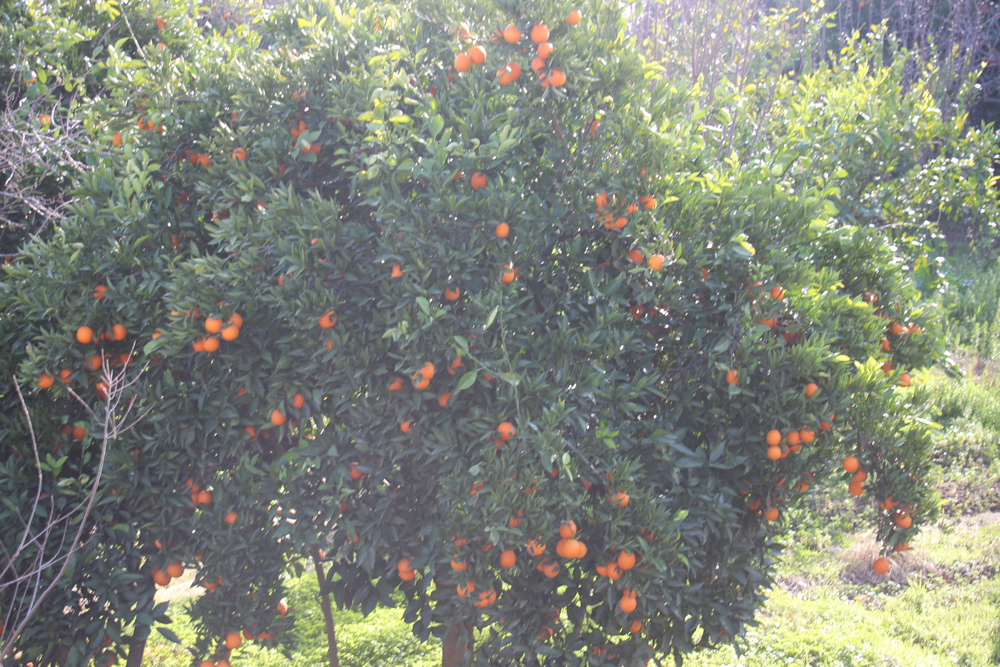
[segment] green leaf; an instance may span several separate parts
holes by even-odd
[[[440,134],[444,127],[444,121],[441,115],[436,115],[431,119],[430,126],[431,136],[435,138]]]
[[[496,306],[490,313],[488,317],[484,327],[484,331],[490,327],[494,320],[498,312],[499,306]]]
[[[174,632],[168,628],[165,628],[161,626],[157,626],[157,631],[161,633],[166,639],[172,642],[180,644],[180,640]]]
[[[461,391],[473,386],[477,378],[478,370],[474,370],[469,372],[464,373],[457,386],[455,391]]]

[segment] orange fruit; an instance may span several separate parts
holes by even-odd
[[[778,445],[773,445],[768,448],[767,453],[767,457],[772,460],[777,460],[782,458],[782,450]]]
[[[540,23],[533,27],[530,34],[533,42],[539,44],[547,42],[550,34],[550,31],[544,23]]]
[[[875,559],[873,563],[873,569],[877,574],[882,575],[887,574],[890,568],[890,562],[885,557],[880,557]]]
[[[564,21],[570,25],[576,25],[580,22],[581,18],[581,14],[579,10],[573,9]]]
[[[611,498],[611,502],[623,508],[627,506],[630,500],[629,495],[623,492],[619,491],[614,494]]]
[[[773,299],[780,300],[783,296],[783,291],[780,286],[776,286],[770,291],[770,295]]]
[[[559,533],[561,537],[566,539],[570,539],[575,537],[577,531],[577,527],[574,521],[570,520],[562,524],[559,529]]]
[[[231,325],[222,329],[221,332],[222,339],[230,342],[236,339],[239,335],[239,328],[235,325]]]
[[[643,253],[637,249],[632,249],[627,255],[628,259],[632,262],[640,265],[643,263],[644,259]]]
[[[774,507],[769,508],[764,514],[765,519],[769,521],[773,521],[777,520],[780,514],[778,508]]]
[[[212,494],[206,490],[202,490],[197,493],[195,500],[195,504],[202,504],[207,505],[211,504],[212,498]]]
[[[204,167],[208,167],[210,163],[210,156],[206,154],[199,154],[198,157],[198,163]]]
[[[451,564],[451,568],[456,571],[464,571],[467,567],[467,563],[463,561],[462,562],[452,559]]]
[[[403,433],[407,433],[411,432],[412,426],[412,420],[408,420],[401,423],[400,428]]]
[[[508,264],[503,267],[500,282],[504,284],[508,284],[514,281],[516,277],[516,272],[512,264]]]
[[[898,552],[902,552],[908,550],[909,546],[907,542],[901,542],[896,545],[895,550]]]
[[[206,319],[204,327],[208,333],[213,334],[217,334],[221,332],[223,323],[221,318],[210,318],[212,317]]]
[[[814,394],[819,390],[818,386],[814,383],[808,383],[805,388],[805,395],[807,399],[811,399]]]
[[[208,337],[203,340],[202,347],[204,352],[212,352],[217,351],[220,345],[220,341],[219,338],[215,337]]]
[[[639,201],[645,209],[650,210],[654,209],[656,207],[657,203],[656,199],[650,195],[645,195],[640,197]]]
[[[108,386],[105,382],[101,381],[95,385],[96,390],[100,398],[105,399],[107,398],[107,392]]]
[[[389,386],[389,391],[395,391],[403,389],[403,378],[397,377]]]
[[[854,456],[850,455],[843,459],[842,464],[843,469],[849,473],[853,473],[857,471],[859,467],[860,463],[858,459]]]
[[[553,45],[549,42],[544,42],[539,44],[536,52],[538,57],[544,59],[548,59],[552,55],[553,51]]]
[[[485,61],[486,57],[486,53],[483,47],[477,45],[472,47],[469,52],[469,56],[474,64],[478,65],[482,65]]]
[[[497,82],[499,85],[504,86],[510,84],[512,80],[505,67],[504,69],[500,69],[496,71]]]
[[[351,480],[356,481],[364,477],[364,473],[356,468],[356,463],[351,462],[349,469],[349,476]]]
[[[122,137],[121,132],[115,132],[112,137],[112,142],[114,146],[122,146]]]
[[[399,264],[397,264],[392,267],[390,278],[395,278],[402,277],[403,273]]]
[[[216,662],[209,660],[205,660],[205,661],[200,662],[199,667],[218,667],[218,664]]]
[[[238,330],[242,326],[243,322],[242,316],[238,313],[233,313],[230,319],[231,325],[236,327]]]
[[[456,589],[459,596],[466,599],[469,595],[475,591],[475,584],[471,581],[469,581],[464,584],[457,585]]]
[[[232,160],[245,160],[247,156],[246,151],[242,147],[238,147],[233,151],[232,156]]]
[[[455,71],[465,72],[472,68],[473,61],[469,54],[464,53],[460,53],[455,57],[454,64]]]
[[[231,649],[235,649],[240,647],[242,643],[242,637],[239,633],[235,632],[231,632],[226,635],[225,640],[225,644],[227,648]]]
[[[515,434],[515,429],[513,425],[509,422],[504,421],[499,424],[497,431],[500,435],[501,439],[505,442],[510,440]]]
[[[547,81],[548,84],[554,87],[562,87],[567,81],[566,74],[562,71],[558,69],[552,69]]]
[[[632,597],[627,597],[623,596],[620,601],[619,604],[621,611],[627,614],[632,612],[636,609],[637,603],[636,599]]]
[[[458,300],[461,291],[457,288],[454,289],[450,288],[446,288],[444,292],[445,298],[449,301],[454,301]]]
[[[171,580],[171,578],[158,568],[153,568],[152,573],[153,579],[156,584],[161,586],[165,586],[169,584]]]
[[[441,407],[447,407],[448,402],[450,398],[451,392],[446,392],[439,395],[438,401]]]
[[[560,569],[559,563],[543,561],[544,562],[537,567],[547,578],[554,578],[559,575]]]
[[[864,492],[864,486],[862,482],[856,480],[850,482],[848,486],[849,493],[854,496],[861,496]]]
[[[498,238],[507,238],[510,229],[509,226],[506,222],[502,222],[495,227],[495,233]]]
[[[884,374],[887,374],[893,370],[893,365],[889,362],[885,362],[882,366],[881,368]]]
[[[491,589],[488,591],[483,591],[478,594],[479,600],[473,604],[479,608],[483,608],[496,602],[497,596],[495,590]]]
[[[621,569],[626,571],[632,569],[636,562],[636,557],[631,552],[623,551],[618,554],[617,563]]]
[[[539,57],[535,57],[531,63],[531,68],[533,72],[537,72],[545,66],[545,62],[543,58]]]
[[[903,334],[906,330],[902,325],[895,321],[889,328],[892,334],[897,335],[897,336]]]
[[[516,556],[513,550],[505,550],[501,552],[499,562],[501,567],[505,568],[509,568],[513,566],[516,562]]]
[[[903,372],[898,380],[898,386],[903,387],[909,387],[911,384],[911,378],[909,374]]]
[[[650,257],[648,262],[649,268],[655,271],[658,271],[662,269],[666,259],[664,255],[660,254],[652,254]]]
[[[769,446],[776,446],[781,442],[782,438],[780,431],[773,429],[768,432],[766,437],[766,441]]]
[[[807,444],[813,441],[815,436],[814,431],[806,429],[799,430],[799,437],[802,442]]]
[[[79,426],[75,426],[72,430],[71,434],[73,439],[78,440],[83,440],[86,436],[86,428]]]
[[[336,323],[337,319],[335,315],[335,311],[331,310],[324,315],[319,318],[319,323],[322,328],[327,329],[332,328]]]
[[[51,387],[54,383],[54,378],[46,373],[42,373],[39,377],[37,382],[39,387],[45,389]]]
[[[536,540],[529,540],[527,547],[528,552],[534,557],[540,556],[545,551],[546,547],[545,543],[540,543]]]
[[[180,562],[175,562],[168,565],[165,569],[166,574],[172,578],[177,578],[183,575],[184,570]]]
[[[513,44],[520,40],[521,36],[521,32],[515,24],[509,24],[504,28],[502,35],[504,40],[509,44]]]
[[[639,633],[642,629],[643,625],[639,620],[633,620],[633,621],[629,629],[630,634],[635,634]]]
[[[735,370],[729,370],[726,375],[726,380],[727,384],[736,384],[738,381],[738,372]]]
[[[622,572],[620,566],[619,567],[615,561],[609,561],[605,566],[606,574],[613,582],[621,578]]]
[[[798,431],[791,431],[786,435],[786,439],[789,445],[798,445],[800,440]]]
[[[821,419],[820,426],[820,430],[829,430],[831,427],[831,423],[825,420]]]
[[[223,521],[230,525],[234,525],[238,517],[237,513],[234,511],[230,511],[226,516]]]
[[[283,425],[286,421],[286,415],[279,410],[277,408],[271,412],[270,419],[271,423],[277,426]]]
[[[296,393],[293,397],[293,404],[295,408],[300,409],[304,406],[306,400],[304,395],[300,393]]]
[[[472,176],[470,180],[471,185],[474,190],[478,190],[486,187],[487,183],[486,176],[480,172],[475,172]]]
[[[868,474],[864,470],[860,469],[853,475],[852,481],[863,482],[867,480]]]
[[[586,556],[587,552],[587,547],[582,541],[574,539],[568,539],[564,549],[567,558],[574,559],[580,559]]]
[[[84,344],[88,344],[93,341],[94,333],[90,327],[86,326],[83,326],[77,329],[76,338],[79,343]]]
[[[518,62],[512,62],[507,65],[505,69],[505,73],[510,77],[510,81],[514,81],[520,76],[521,72],[521,68]]]
[[[912,518],[906,513],[904,512],[897,515],[894,519],[894,523],[901,528],[905,529],[909,529],[912,524]]]

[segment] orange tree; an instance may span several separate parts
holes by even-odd
[[[720,162],[686,96],[631,51],[620,10],[595,2],[583,7],[555,0],[520,4],[288,5],[250,31],[202,37],[183,25],[142,63],[147,75],[117,90],[101,128],[114,156],[82,180],[73,214],[49,241],[32,243],[5,274],[3,296],[10,341],[31,346],[19,363],[22,376],[42,380],[32,401],[54,438],[72,414],[59,371],[92,401],[100,401],[92,359],[101,353],[144,370],[135,397],[153,412],[134,432],[114,444],[96,533],[105,551],[78,566],[17,646],[25,658],[76,665],[98,652],[105,633],[114,652],[139,643],[165,611],[151,602],[153,588],[190,567],[207,591],[190,606],[200,634],[192,660],[222,663],[244,638],[290,647],[294,617],[281,606],[281,575],[300,553],[313,555],[333,572],[323,588],[341,605],[368,611],[402,593],[414,632],[444,638],[444,664],[643,664],[652,657],[734,641],[763,600],[788,507],[818,479],[837,475],[882,509],[877,531],[886,553],[902,550],[935,508],[927,483],[928,439],[919,416],[923,400],[904,371],[930,363],[939,352],[931,323],[893,248],[875,231],[842,224],[823,186],[774,187],[783,159]],[[25,480],[31,474],[16,419],[2,441],[5,464]],[[86,625],[61,613],[62,605],[82,591],[95,591]],[[125,57],[111,63],[111,83],[134,67]],[[111,570],[124,578],[96,592],[93,581]],[[85,467],[87,439],[67,449]]]

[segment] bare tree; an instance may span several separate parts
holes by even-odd
[[[135,385],[141,373],[132,373],[130,378],[127,363],[116,375],[105,358],[102,367],[102,379],[105,385],[103,414],[99,416],[71,387],[66,389],[88,412],[100,435],[100,457],[90,476],[92,480],[77,499],[60,507],[56,502],[54,494],[43,493],[44,476],[32,420],[16,376],[13,380],[27,424],[37,475],[37,485],[34,498],[25,517],[18,508],[14,508],[22,526],[20,537],[15,539],[12,548],[0,542],[0,598],[10,601],[0,616],[0,662],[11,651],[18,636],[26,627],[49,593],[56,587],[72,561],[72,557],[99,534],[88,521],[98,495],[109,443],[134,427],[148,413],[148,409],[129,421],[137,398],[129,389]]]

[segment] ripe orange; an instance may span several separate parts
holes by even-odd
[[[217,663],[211,660],[203,660],[199,665],[199,667],[218,667]]]
[[[907,542],[901,542],[896,545],[895,550],[898,552],[902,552],[908,550],[909,546]]]
[[[899,378],[898,382],[898,386],[905,387],[909,387],[911,384],[911,378],[909,374],[903,373]]]
[[[467,562],[461,561],[457,561],[454,559],[452,559],[451,564],[451,568],[456,571],[462,571],[466,570],[468,565]]]
[[[473,61],[469,54],[465,53],[460,53],[455,57],[454,64],[455,71],[465,72],[472,68]]]
[[[521,36],[521,32],[515,24],[509,24],[504,28],[502,35],[504,40],[509,44],[513,44],[520,40]]]
[[[105,382],[101,381],[101,382],[96,383],[95,387],[99,397],[103,399],[107,399],[107,394],[108,386]]]
[[[439,395],[438,401],[441,407],[447,407],[448,402],[450,398],[451,392],[446,392]]]
[[[862,482],[856,480],[850,482],[848,486],[849,493],[854,496],[861,496],[864,492],[864,486]]]
[[[885,557],[880,557],[876,558],[873,564],[873,569],[877,574],[882,575],[887,574],[890,568],[890,562]]]
[[[304,406],[306,400],[304,395],[300,393],[296,393],[293,397],[293,404],[295,408],[300,409]]]
[[[212,500],[212,495],[209,491],[205,490],[200,490],[197,494],[195,498],[195,505],[202,504],[207,505],[211,504]]]
[[[472,47],[469,52],[470,57],[472,62],[477,65],[482,65],[485,61],[486,57],[486,53],[483,47],[477,45]]]
[[[887,374],[893,370],[893,365],[889,362],[885,362],[882,366],[881,368],[884,374]]]
[[[113,145],[117,147],[122,145],[122,137],[121,132],[115,132],[112,137],[112,141]]]
[[[623,492],[619,491],[611,496],[611,502],[623,508],[627,506],[630,499],[629,495]]]
[[[471,185],[474,190],[478,190],[486,187],[487,183],[486,176],[480,172],[475,172],[472,176],[470,180]]]
[[[811,399],[814,394],[819,390],[818,386],[814,383],[808,383],[805,388],[805,395],[807,399]]]
[[[509,422],[504,421],[499,424],[497,431],[500,435],[501,439],[505,442],[509,441],[515,434],[515,427]]]
[[[800,440],[798,431],[791,431],[786,435],[786,439],[789,445],[798,445]]]
[[[219,349],[220,343],[219,338],[215,337],[207,337],[203,340],[202,345],[203,351],[208,352],[213,352]]]
[[[735,370],[729,370],[726,375],[726,380],[727,384],[736,384],[738,381],[738,372]]]
[[[619,605],[621,611],[627,614],[632,612],[636,609],[637,603],[636,598],[623,596],[620,600]]]
[[[782,438],[780,431],[773,429],[767,433],[766,440],[767,444],[771,446],[776,446],[781,442]]]
[[[852,481],[863,482],[867,480],[868,474],[864,470],[860,469],[853,475]]]
[[[488,591],[483,591],[478,594],[479,600],[473,604],[479,608],[483,608],[496,602],[497,596],[495,590],[491,589]]]
[[[270,421],[276,426],[283,425],[286,421],[286,415],[278,409],[272,411],[270,417]]]
[[[543,58],[539,57],[535,57],[531,63],[531,67],[532,71],[537,73],[540,69],[544,68],[545,62]]]
[[[620,566],[614,561],[609,561],[605,566],[605,570],[607,577],[613,581],[617,581],[621,577],[622,573]]]
[[[397,264],[392,267],[390,278],[395,278],[402,277],[403,273],[399,264]]]
[[[235,632],[231,632],[226,635],[225,640],[225,644],[227,648],[231,649],[235,649],[240,647],[242,643],[242,637],[239,633]]]
[[[636,559],[635,555],[627,551],[621,551],[617,558],[617,563],[620,568],[625,571],[632,569],[636,563]]]
[[[535,569],[539,569],[548,578],[555,578],[559,573],[561,568],[558,563],[554,562],[544,561]]]
[[[828,422],[827,420],[821,419],[820,426],[820,430],[829,430],[831,427],[831,422]],[[831,417],[831,421],[832,421],[832,415]]]
[[[544,553],[546,546],[545,544],[533,539],[528,541],[527,546],[527,550],[533,557],[537,557]]]
[[[842,465],[844,470],[849,473],[853,473],[857,471],[859,467],[860,463],[858,459],[854,455],[849,455],[843,459]]]
[[[507,65],[505,69],[505,73],[509,76],[511,82],[515,80],[520,76],[521,72],[521,68],[518,62],[512,62]]]
[[[403,389],[403,380],[401,377],[397,377],[389,386],[389,391],[397,391]]]
[[[910,528],[912,524],[912,518],[907,512],[902,512],[897,514],[893,520],[896,525],[905,530]]]
[[[51,387],[54,383],[54,378],[46,373],[42,373],[38,379],[38,386],[43,389]]]
[[[246,151],[242,147],[238,147],[233,151],[232,156],[232,160],[245,160],[247,156]]]
[[[567,539],[571,539],[575,537],[577,531],[577,527],[574,521],[570,520],[562,524],[559,529],[559,533],[562,538]]]
[[[654,209],[656,207],[657,203],[656,199],[650,195],[645,195],[640,197],[639,201],[645,209],[650,210]]]
[[[204,327],[208,333],[213,334],[218,334],[222,329],[222,322],[221,318],[213,318],[211,317],[206,319]]]
[[[446,288],[444,292],[445,298],[449,301],[454,301],[458,300],[461,291],[457,288],[454,289],[450,288]]]
[[[764,514],[764,518],[769,521],[773,521],[777,520],[780,514],[778,508],[774,507],[769,508]]]
[[[547,42],[550,34],[550,31],[544,23],[541,23],[534,26],[531,31],[531,38],[534,43],[539,44]]]
[[[72,430],[71,434],[73,439],[78,440],[82,440],[86,437],[87,433],[85,428],[80,426],[75,426]]]
[[[552,55],[553,51],[553,45],[549,42],[544,42],[539,44],[536,52],[538,57],[544,59],[548,59]]]
[[[897,336],[903,334],[906,330],[902,325],[895,321],[889,328],[892,334],[897,335]]]
[[[88,344],[93,341],[94,333],[90,327],[86,326],[83,326],[77,329],[76,338],[80,344]]]
[[[506,222],[502,222],[495,227],[495,233],[498,238],[507,238],[510,230],[509,226]]]
[[[552,69],[547,81],[548,84],[554,87],[562,87],[567,81],[566,74],[562,71],[558,69]]]
[[[767,457],[772,460],[777,460],[781,458],[783,453],[781,448],[777,445],[773,445],[768,448],[767,453]]]
[[[336,323],[337,319],[334,310],[331,310],[319,318],[319,323],[322,328],[327,329],[332,328]]]
[[[222,339],[230,342],[236,339],[239,335],[239,327],[234,324],[221,329],[221,333]]]
[[[166,574],[172,578],[177,578],[183,575],[184,570],[180,562],[175,562],[168,565],[165,569]]]
[[[632,262],[640,265],[643,263],[644,259],[643,253],[637,249],[632,249],[627,255],[628,259]]]
[[[815,436],[814,431],[806,429],[799,430],[799,435],[801,442],[808,444],[813,441]]]
[[[581,18],[581,14],[579,10],[573,9],[564,21],[570,25],[576,25],[580,22]]]
[[[501,567],[505,568],[509,568],[516,564],[516,557],[515,553],[511,550],[505,550],[501,552],[499,562]]]
[[[655,271],[658,271],[662,269],[666,259],[664,255],[660,254],[652,254],[650,257],[648,262],[649,268]]]
[[[639,620],[633,620],[633,621],[629,629],[630,634],[635,634],[639,633],[642,629],[643,625]]]
[[[471,581],[469,581],[464,584],[457,585],[456,589],[459,596],[466,599],[469,595],[475,591],[475,584]]]
[[[237,513],[234,511],[230,511],[224,519],[224,522],[230,525],[234,525],[238,517]]]
[[[157,585],[164,586],[168,585],[172,579],[168,575],[158,568],[153,568],[152,571],[153,580]]]
[[[400,428],[403,433],[407,433],[411,432],[412,426],[412,420],[408,420],[401,423]]]

